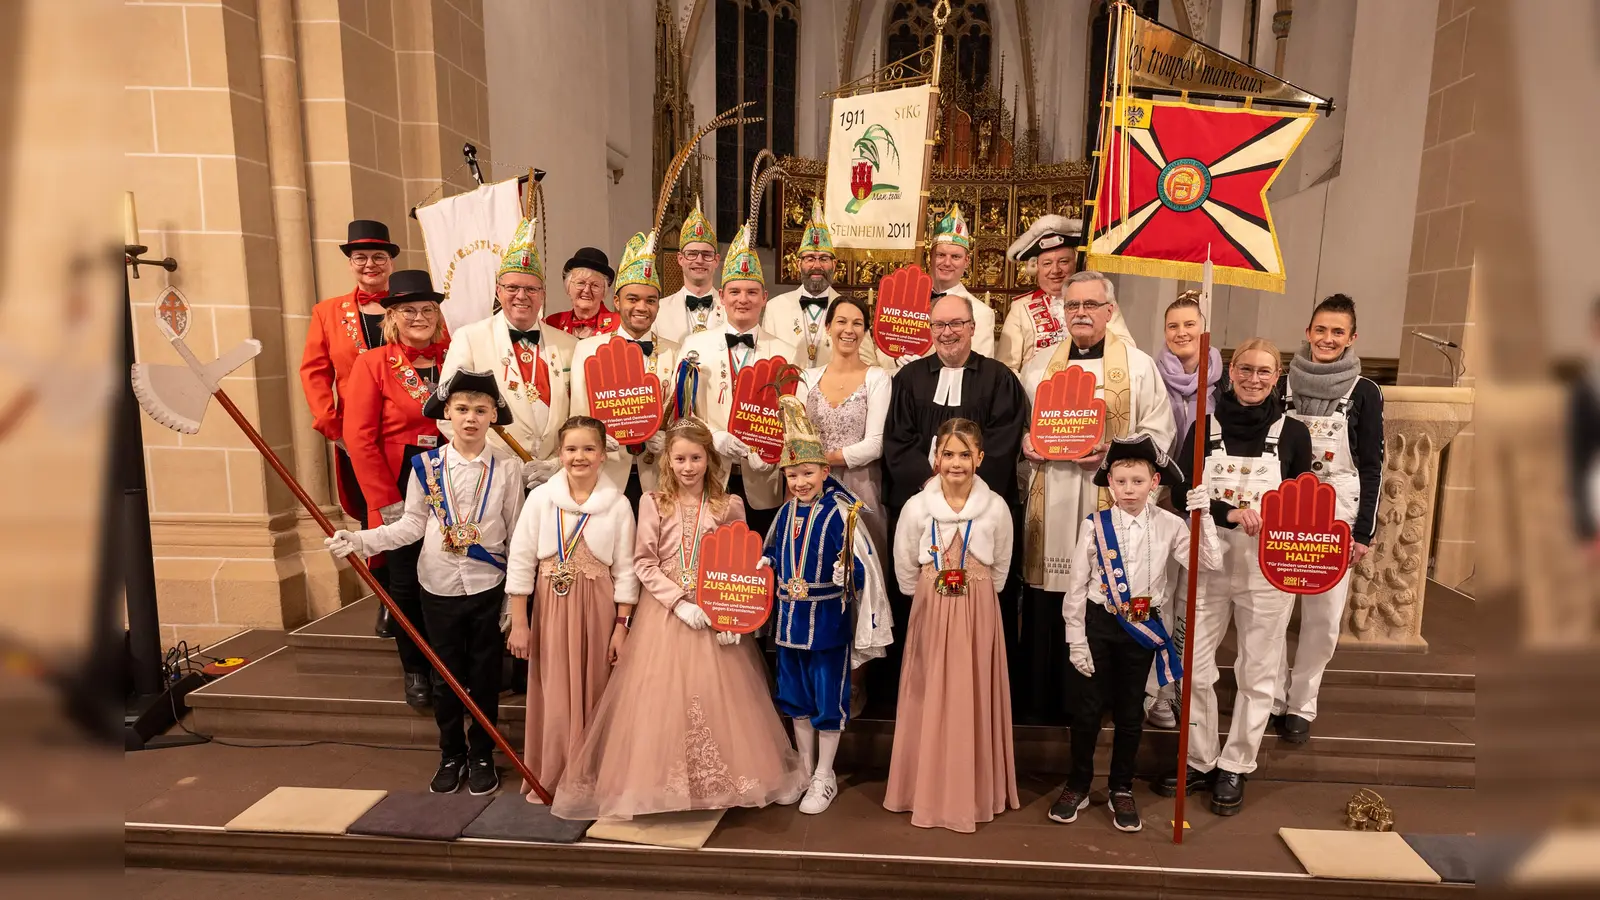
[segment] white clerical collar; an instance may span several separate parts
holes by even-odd
[[[946,367],[940,369],[939,378],[933,398],[934,403],[947,406],[959,406],[962,402],[962,390],[964,367]]]

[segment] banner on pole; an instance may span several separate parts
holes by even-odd
[[[923,85],[834,99],[832,106],[825,187],[825,216],[836,249],[846,255],[853,251],[871,251],[873,258],[913,258],[917,241],[920,195],[926,175],[926,142],[931,89]]]
[[[446,302],[440,305],[451,334],[462,326],[488,317],[492,312],[496,275],[507,244],[521,223],[522,209],[518,180],[512,179],[483,186],[469,192],[448,197],[415,210],[423,233],[428,266],[437,289],[445,295]]]

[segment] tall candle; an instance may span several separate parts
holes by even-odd
[[[124,218],[125,246],[141,246],[137,220],[134,195],[133,191],[126,191],[124,205]]]

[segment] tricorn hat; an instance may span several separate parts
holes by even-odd
[[[425,270],[400,270],[392,273],[390,277],[388,295],[378,301],[385,309],[401,303],[427,301],[442,303],[444,295],[434,290],[429,273]]]
[[[493,398],[496,411],[495,425],[506,426],[512,424],[512,414],[494,376],[487,372],[475,372],[462,369],[456,371],[448,380],[440,382],[423,406],[423,415],[433,419],[443,419],[451,396],[459,392],[473,392],[485,394]]]
[[[1057,214],[1047,214],[1039,217],[1008,249],[1007,256],[1014,261],[1021,262],[1035,257],[1046,251],[1064,247],[1075,247],[1083,232],[1082,219],[1070,219]]]
[[[1100,466],[1093,479],[1095,485],[1101,487],[1109,486],[1110,469],[1114,463],[1126,460],[1143,460],[1149,463],[1160,477],[1163,484],[1174,487],[1183,480],[1183,475],[1173,460],[1157,446],[1156,442],[1150,435],[1141,433],[1133,436],[1114,438],[1107,450]]]
[[[398,255],[400,248],[390,240],[389,229],[385,223],[373,220],[353,220],[348,224],[347,242],[339,246],[343,253],[348,257],[356,250],[383,250],[392,258]]]
[[[587,268],[600,273],[605,276],[608,282],[615,280],[615,272],[610,265],[608,257],[601,249],[593,247],[582,247],[577,250],[572,258],[567,261],[563,268],[563,276],[567,275],[575,268]]]

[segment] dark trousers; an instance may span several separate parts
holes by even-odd
[[[1012,657],[1012,692],[1014,717],[1019,723],[1038,725],[1063,725],[1069,722],[1077,705],[1074,699],[1076,686],[1067,676],[1075,673],[1068,660],[1062,615],[1063,594],[1027,586],[1022,589],[1017,624],[1016,655]]]
[[[467,691],[470,697],[491,723],[498,722],[498,702],[501,680],[501,660],[505,643],[499,624],[504,598],[503,584],[486,591],[469,595],[440,597],[423,590],[421,594],[421,609],[428,626],[429,642],[447,669]],[[473,718],[463,733],[464,719],[471,718],[459,698],[441,679],[434,684],[433,699],[434,716],[440,733],[439,744],[443,757],[485,759],[492,756],[494,744],[490,734]]]
[[[628,477],[623,493],[636,519],[643,491],[638,469],[637,466],[630,468]]]
[[[1098,603],[1088,602],[1085,617],[1085,629],[1095,671],[1093,678],[1087,678],[1069,665],[1068,685],[1076,704],[1071,727],[1071,770],[1068,780],[1068,787],[1087,792],[1093,779],[1095,748],[1105,707],[1111,707],[1114,730],[1111,764],[1107,782],[1109,790],[1131,790],[1144,716],[1145,683],[1153,661],[1154,650],[1143,647],[1123,629],[1115,616]]]
[[[405,618],[412,623],[424,639],[431,641],[422,608],[421,590],[417,576],[417,563],[423,541],[419,540],[412,544],[385,553],[388,592]],[[401,627],[396,624],[394,641],[403,669],[408,674],[428,674],[432,669],[423,653]]]
[[[736,468],[730,475],[727,485],[728,493],[739,496],[745,504],[746,522],[750,530],[759,534],[764,539],[777,515],[778,507],[763,510],[753,508],[749,502],[741,472]]]

